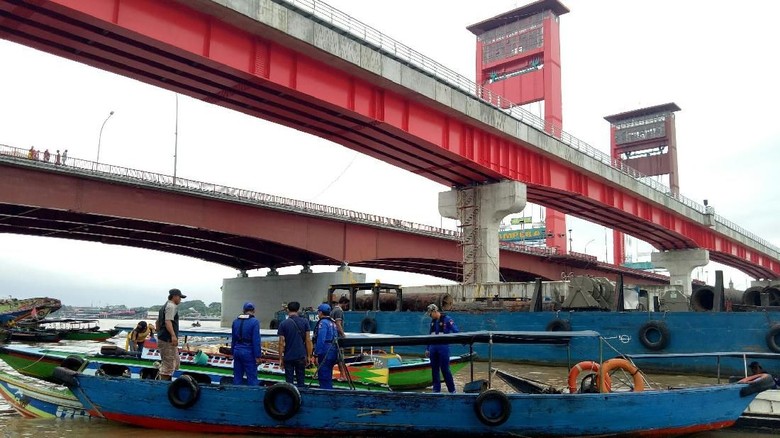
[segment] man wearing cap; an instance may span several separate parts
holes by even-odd
[[[330,317],[331,307],[326,302],[318,306],[318,314],[319,320],[315,328],[314,337],[316,341],[314,350],[315,362],[318,366],[318,378],[320,389],[333,389],[332,380],[334,366],[338,360],[338,349],[334,342],[338,337],[338,330],[335,323]]]
[[[161,360],[159,371],[159,380],[171,380],[172,373],[179,368],[180,362],[178,348],[179,321],[178,306],[185,297],[179,289],[174,289],[169,290],[168,300],[160,310],[158,316],[158,348],[160,352]]]
[[[233,356],[233,368],[234,384],[238,385],[243,382],[244,374],[246,374],[246,381],[249,386],[258,386],[257,367],[261,359],[261,346],[260,321],[254,317],[255,309],[254,304],[250,302],[246,302],[243,306],[243,313],[236,318],[232,325],[232,331],[231,348]]]
[[[450,368],[450,354],[449,345],[445,344],[441,345],[434,344],[427,347],[425,352],[425,356],[430,358],[432,374],[433,392],[437,393],[441,392],[441,375],[443,375],[449,393],[455,393],[455,387],[454,380]],[[437,305],[430,303],[425,314],[431,317],[429,334],[434,335],[452,333],[456,333],[459,331],[453,319],[445,314],[441,313]]]

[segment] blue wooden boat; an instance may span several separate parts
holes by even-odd
[[[81,403],[67,387],[33,378],[20,375],[16,375],[0,370],[0,394],[14,410],[26,418],[86,418],[90,416]]]
[[[54,372],[74,393],[91,414],[115,421],[149,428],[216,433],[373,436],[423,434],[457,436],[603,436],[615,435],[668,436],[730,427],[756,396],[775,382],[764,373],[739,383],[666,390],[640,390],[639,372],[634,372],[635,391],[615,392],[547,394],[504,393],[495,389],[451,394],[407,392],[374,393],[365,391],[300,389],[286,383],[265,387],[201,385],[186,375],[172,382],[86,375],[59,366]],[[444,344],[485,345],[511,345],[518,349],[536,345],[555,345],[565,355],[572,340],[583,338],[600,338],[597,332],[488,332],[484,331],[442,335],[338,340],[341,347]]]

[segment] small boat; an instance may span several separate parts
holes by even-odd
[[[22,299],[10,298],[0,299],[0,325],[5,326],[10,326],[24,320],[35,320],[44,318],[49,314],[58,310],[62,307],[59,299],[44,297]]]
[[[502,392],[496,389],[450,394],[405,391],[380,394],[366,391],[301,389],[284,382],[267,387],[201,384],[188,376],[182,376],[172,382],[89,375],[61,367],[55,368],[55,377],[67,385],[90,413],[117,422],[150,428],[205,433],[300,435],[322,434],[358,436],[427,434],[454,436],[543,436],[552,437],[637,435],[670,436],[724,428],[732,426],[756,395],[775,383],[767,373],[740,382],[699,387],[643,390],[641,371],[632,374],[635,386],[632,391],[613,392],[606,383],[607,370],[613,369],[604,361],[600,373],[599,393],[531,394]],[[588,332],[471,332],[441,335],[337,340],[341,347],[448,344],[558,345],[563,354],[571,339],[579,337],[599,337],[598,333]]]
[[[63,318],[61,319],[48,319],[24,321],[17,324],[16,328],[23,328],[27,330],[42,331],[57,334],[60,340],[82,340],[103,341],[117,335],[121,330],[116,328],[105,330],[101,330],[99,326],[99,321],[94,319],[81,319]]]
[[[9,330],[8,340],[15,341],[32,343],[51,342],[59,342],[60,338],[59,333],[36,329],[29,329],[13,328]]]
[[[81,403],[67,387],[37,379],[17,374],[13,374],[0,370],[0,394],[14,410],[26,418],[57,418],[61,419],[72,418],[86,418],[91,417]]]

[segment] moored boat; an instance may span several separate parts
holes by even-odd
[[[628,435],[669,436],[730,427],[757,394],[766,389],[768,374],[749,382],[667,390],[652,389],[618,392],[559,394],[507,394],[494,389],[471,393],[442,394],[414,392],[395,392],[380,394],[364,391],[300,389],[285,383],[264,387],[201,385],[186,376],[170,382],[87,375],[60,367],[54,373],[68,385],[90,413],[118,422],[151,428],[213,433],[312,434],[347,435],[351,436],[429,434],[456,436],[590,436]],[[551,344],[562,348],[563,353],[572,338],[599,336],[593,332],[472,332],[434,336],[396,337],[386,339],[394,345],[424,345],[433,343],[464,344],[481,343],[519,345]],[[345,346],[362,346],[361,340],[347,338],[338,342]],[[377,339],[371,339],[371,346],[379,346]],[[556,413],[555,421],[550,420],[549,413]]]
[[[0,394],[18,413],[27,418],[86,418],[90,416],[81,403],[67,387],[37,379],[17,374],[13,374],[0,370]]]

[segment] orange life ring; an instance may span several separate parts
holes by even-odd
[[[602,363],[599,372],[599,377],[598,382],[599,388],[599,392],[603,393],[607,393],[611,392],[611,383],[610,372],[617,369],[621,369],[632,376],[634,388],[633,387],[633,392],[640,392],[644,390],[644,379],[642,374],[636,366],[628,360],[619,358],[613,358]]]
[[[568,387],[570,393],[576,393],[578,389],[579,384],[577,379],[579,375],[582,371],[590,371],[594,373],[598,373],[600,368],[599,363],[592,361],[582,361],[577,364],[573,367],[571,369],[568,376]]]

